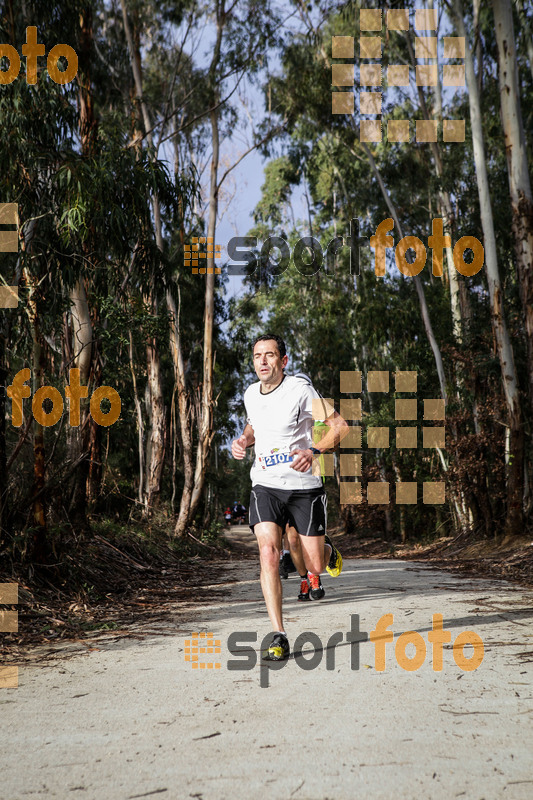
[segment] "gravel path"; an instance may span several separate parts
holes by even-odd
[[[462,798],[469,800],[519,800],[533,797],[533,593],[505,582],[463,579],[410,562],[347,560],[340,578],[323,578],[327,596],[320,602],[297,603],[298,583],[294,576],[283,582],[286,601],[286,625],[292,647],[299,633],[310,632],[308,644],[297,643],[296,653],[277,670],[252,665],[269,626],[260,591],[256,561],[234,562],[226,571],[225,582],[213,586],[212,604],[179,608],[168,621],[155,627],[97,636],[85,644],[62,645],[50,661],[19,668],[19,689],[0,689],[0,713],[5,737],[0,756],[0,798],[87,798],[117,800],[145,797],[248,800],[257,797],[303,800]],[[458,634],[471,629],[484,641],[484,659],[475,671],[465,671],[456,664],[452,645]],[[199,662],[222,665],[195,669],[185,658],[185,644],[193,632],[210,633],[220,642],[221,654],[199,654]],[[395,652],[412,658],[416,647],[397,645],[399,635],[410,630],[420,633],[428,653],[418,670],[408,671],[398,663]],[[452,642],[443,645],[443,671],[433,671],[433,647],[428,641],[433,614],[442,614]],[[393,614],[394,642],[387,642],[385,629],[377,642],[364,640],[384,614]],[[251,649],[238,655],[228,652],[228,637],[232,634]],[[347,642],[346,635],[359,621],[362,642]],[[376,670],[376,652],[385,650],[385,670]],[[463,656],[471,657],[475,650],[467,645]],[[312,670],[305,658],[320,661]]]

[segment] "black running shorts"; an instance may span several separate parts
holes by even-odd
[[[251,492],[249,507],[249,524],[253,531],[255,523],[269,521],[274,522],[284,530],[287,523],[294,527],[303,536],[318,536],[325,535],[327,522],[327,496],[323,487],[307,490],[280,490],[258,485],[254,485]]]

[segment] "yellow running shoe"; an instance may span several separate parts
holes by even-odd
[[[273,637],[267,651],[262,656],[263,660],[274,661],[281,661],[286,659],[289,657],[290,649],[287,637],[283,634],[277,632]]]
[[[343,567],[343,560],[341,554],[333,544],[329,536],[326,533],[325,538],[325,543],[329,544],[331,548],[331,553],[329,561],[326,567],[328,573],[333,577],[337,577],[341,574]]]

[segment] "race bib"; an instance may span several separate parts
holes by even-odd
[[[258,456],[258,462],[262,469],[266,469],[277,465],[292,462],[293,460],[288,451],[282,452],[278,448],[274,448],[268,453],[263,453]]]

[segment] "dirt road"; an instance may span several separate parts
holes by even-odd
[[[461,798],[468,800],[516,800],[533,797],[533,593],[503,582],[463,579],[408,562],[351,560],[337,580],[325,575],[326,597],[320,602],[297,603],[298,583],[294,576],[285,581],[286,625],[293,649],[299,633],[311,633],[279,671],[259,667],[257,656],[263,636],[269,632],[255,561],[233,563],[224,583],[213,586],[213,601],[207,605],[178,609],[168,623],[152,629],[139,627],[138,638],[123,638],[115,633],[70,646],[70,657],[20,669],[19,689],[0,689],[0,713],[4,734],[0,758],[0,799],[77,798],[113,800],[148,797],[249,800],[252,796],[302,800]],[[484,644],[483,662],[471,672],[457,666],[452,648],[458,634],[473,630]],[[199,653],[199,662],[214,666],[194,669],[184,650],[193,632],[213,633],[222,653]],[[443,645],[442,671],[433,670],[433,646],[428,640],[433,614],[441,614],[452,641]],[[248,653],[233,655],[227,650],[230,635],[251,647]],[[422,638],[404,648],[399,635],[415,630]],[[421,665],[411,672],[404,668],[416,648]],[[384,621],[376,642],[366,639],[387,613],[394,617]],[[479,656],[479,646],[465,646],[464,658]],[[385,651],[384,670],[376,670],[376,656]]]

